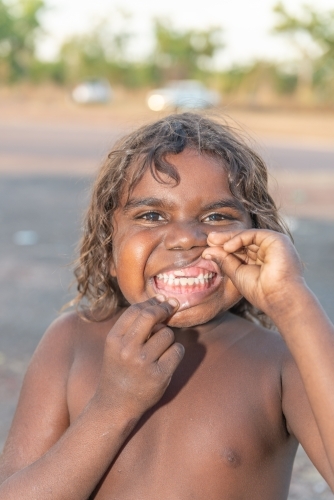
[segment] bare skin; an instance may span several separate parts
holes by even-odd
[[[83,321],[73,313],[63,316],[50,327],[35,354],[26,377],[17,411],[2,459],[0,499],[83,499],[146,500],[160,498],[166,500],[211,500],[236,499],[282,500],[287,498],[293,460],[299,440],[329,484],[334,488],[334,398],[332,388],[334,377],[334,330],[303,280],[298,256],[286,237],[269,231],[251,229],[249,214],[232,198],[222,166],[189,150],[172,158],[182,178],[177,187],[156,182],[147,171],[127,201],[126,196],[114,216],[114,251],[110,272],[116,277],[125,296],[133,305],[101,323]],[[243,296],[270,316],[279,328],[281,336],[233,315],[228,310]]]

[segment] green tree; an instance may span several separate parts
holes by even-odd
[[[222,29],[218,27],[214,27],[203,30],[190,29],[186,30],[176,30],[170,27],[171,23],[167,20],[163,19],[155,19],[154,24],[154,29],[155,45],[153,57],[154,64],[158,69],[163,80],[170,79],[185,79],[198,77],[200,73],[210,72],[212,60],[217,51],[223,49],[223,44],[221,40],[222,33]]]
[[[41,26],[39,16],[41,12],[45,7],[44,0],[17,0],[10,2],[6,2],[0,0],[0,74],[5,80],[14,81],[29,77],[30,69],[34,60],[36,41],[37,37],[41,31]]]
[[[302,10],[299,16],[290,14],[281,1],[276,6],[274,10],[278,17],[278,21],[274,29],[276,33],[290,37],[298,48],[301,55],[301,59],[299,65],[299,78],[300,84],[308,85],[318,87],[322,87],[323,90],[327,89],[330,93],[334,91],[334,10],[324,12],[320,12],[310,5],[305,5]]]
[[[113,18],[100,21],[92,28],[90,32],[82,35],[75,35],[66,41],[62,46],[60,52],[60,59],[63,63],[65,67],[66,79],[71,82],[77,81],[79,79],[94,77],[104,77],[115,80],[119,78],[119,72],[128,67],[127,58],[128,45],[132,35],[130,31],[126,28],[126,22],[129,15],[121,11],[118,11],[114,14],[118,16],[119,25],[117,29],[113,25]]]

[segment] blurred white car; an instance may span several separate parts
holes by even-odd
[[[215,91],[207,89],[202,83],[196,80],[177,80],[170,82],[163,88],[153,90],[147,94],[146,102],[149,108],[154,111],[161,111],[169,107],[177,108],[194,109],[208,108],[218,105],[220,101],[220,95]]]
[[[75,102],[79,104],[102,103],[108,103],[112,98],[112,90],[110,85],[108,81],[104,79],[92,79],[83,82],[79,84],[73,89],[72,94],[72,98]]]

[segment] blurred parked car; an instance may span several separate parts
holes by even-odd
[[[146,101],[149,108],[154,111],[160,111],[169,107],[178,108],[184,108],[195,109],[206,108],[218,105],[220,101],[220,97],[218,92],[208,89],[200,82],[196,80],[180,80],[169,82],[164,88],[156,89],[148,93]]]
[[[80,104],[101,103],[108,103],[112,98],[112,90],[110,85],[108,81],[104,79],[92,79],[83,82],[79,84],[73,89],[72,94],[72,98],[75,102]]]

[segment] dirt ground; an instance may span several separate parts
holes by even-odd
[[[121,89],[115,89],[114,99],[108,104],[81,106],[74,103],[70,97],[70,92],[66,89],[50,87],[32,88],[25,86],[14,88],[0,88],[0,119],[10,122],[27,121],[31,122],[88,124],[99,126],[105,126],[112,123],[124,128],[131,128],[148,121],[156,119],[173,110],[158,113],[149,110],[145,103],[145,91],[125,91]],[[268,138],[280,141],[311,145],[315,147],[334,147],[334,111],[330,112],[305,110],[253,109],[240,109],[223,102],[219,107],[207,112],[213,116],[224,116],[227,121],[249,133],[256,139]]]
[[[326,151],[333,154],[333,168],[324,170],[321,164],[314,165],[314,169],[306,169],[302,172],[296,172],[292,169],[273,169],[274,176],[271,180],[271,190],[279,205],[284,207],[287,214],[297,217],[314,217],[334,220],[334,112],[324,112],[295,110],[241,109],[223,103],[220,108],[208,111],[209,115],[220,117],[224,116],[227,122],[241,131],[243,135],[261,145],[272,145],[305,148],[310,151],[315,150]],[[117,130],[119,135],[142,124],[156,119],[167,113],[150,112],[145,103],[145,92],[140,91],[126,92],[120,89],[116,89],[113,101],[106,105],[95,105],[83,106],[77,105],[72,101],[68,90],[51,87],[32,88],[22,86],[12,89],[0,88],[0,123],[11,127],[28,125],[32,127],[36,126],[55,127],[72,127],[87,128],[104,133],[107,129]],[[19,163],[14,153],[2,158],[0,171],[6,173],[36,173],[45,171],[46,158],[26,155],[24,171],[17,170]],[[84,174],[90,167],[89,159],[81,158],[78,163],[74,158],[70,166],[62,162],[63,173]],[[48,171],[60,173],[57,159],[48,157]]]

